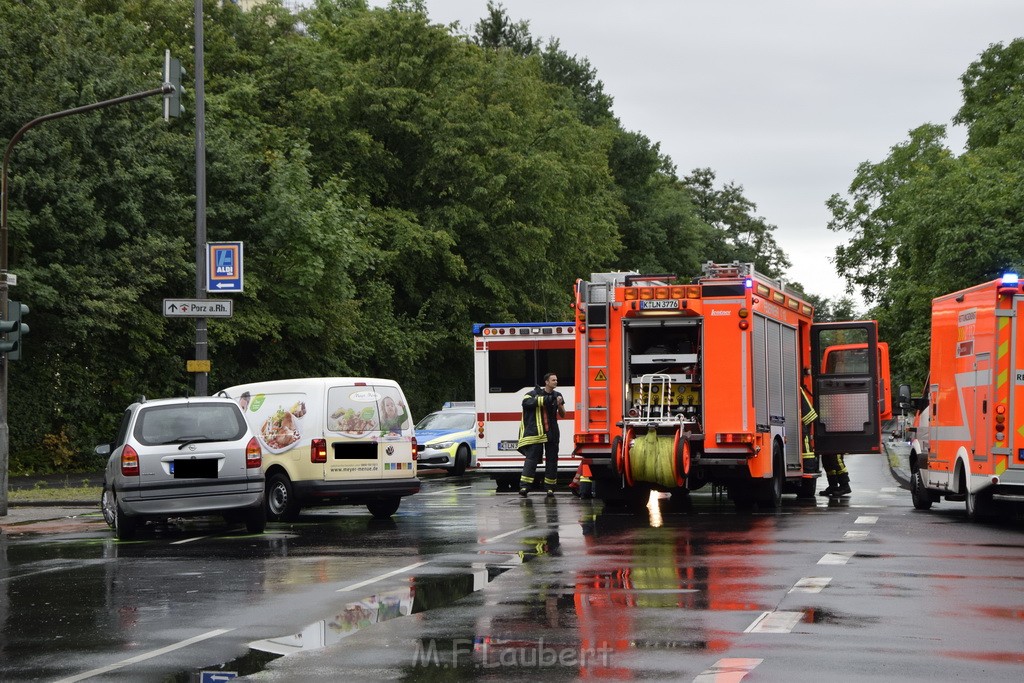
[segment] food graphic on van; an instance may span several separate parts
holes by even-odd
[[[381,417],[381,428],[382,434],[393,433],[400,433],[408,420],[408,412],[401,401],[397,401],[392,397],[386,396],[380,401]]]
[[[280,453],[290,449],[300,440],[301,436],[299,425],[299,420],[305,413],[303,402],[298,402],[289,410],[280,407],[262,423],[259,432],[260,437],[266,447],[274,453]],[[300,408],[300,414],[295,411]]]

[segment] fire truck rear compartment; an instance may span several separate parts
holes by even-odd
[[[627,353],[626,364],[629,389],[626,395],[629,405],[623,407],[625,414],[635,418],[647,418],[662,419],[681,416],[688,422],[700,422],[702,400],[701,395],[700,345],[701,327],[699,320],[677,321],[640,321],[627,321],[624,332]]]

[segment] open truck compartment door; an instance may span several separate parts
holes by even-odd
[[[873,320],[836,323],[816,323],[811,326],[812,375],[814,388],[813,399],[818,416],[814,423],[814,440],[816,452],[821,455],[856,453],[877,453],[881,452],[880,392],[887,392],[889,388],[880,382],[880,363],[877,336],[877,325]]]

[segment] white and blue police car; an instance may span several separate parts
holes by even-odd
[[[462,475],[467,468],[475,465],[476,453],[476,411],[474,402],[446,402],[441,410],[427,414],[415,427],[418,453],[417,466],[421,468],[429,466],[449,469],[453,475]]]

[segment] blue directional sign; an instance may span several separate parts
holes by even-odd
[[[211,293],[218,292],[243,292],[243,242],[213,242],[207,243],[207,282],[206,291]]]
[[[238,672],[220,671],[202,671],[200,674],[200,683],[220,683],[234,679],[238,676]]]

